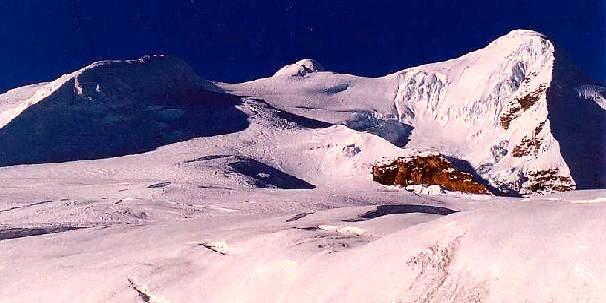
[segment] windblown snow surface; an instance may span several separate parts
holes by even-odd
[[[157,56],[137,60],[99,62],[54,81],[11,90],[0,97],[0,302],[606,302],[606,220],[606,190],[600,189],[604,134],[603,88],[581,78],[572,66],[560,65],[554,45],[539,33],[516,30],[482,49],[449,61],[411,68],[378,79],[331,73],[311,59],[284,67],[272,77],[239,84],[211,83],[200,79],[184,62],[173,57]],[[372,182],[370,171],[374,162],[413,153],[417,150],[440,152],[466,161],[493,185],[517,194],[531,194],[531,172],[556,169],[555,174],[584,190],[505,197],[424,190],[417,193]],[[514,147],[539,137],[541,144],[527,144],[520,157],[512,155]],[[579,158],[578,153],[592,151],[590,160]],[[580,130],[591,132],[571,136]]]

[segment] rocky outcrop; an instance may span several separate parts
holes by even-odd
[[[512,157],[518,158],[531,155],[535,156],[537,155],[541,145],[541,139],[524,137],[520,144],[515,146],[512,151]]]
[[[524,136],[521,142],[512,149],[512,156],[517,158],[532,155],[530,156],[535,156],[538,154],[542,144],[543,143],[541,137],[538,136],[543,128],[545,122],[542,122],[536,127],[531,136]]]
[[[394,161],[378,164],[373,167],[373,180],[384,185],[397,185],[401,186],[418,185],[438,185],[448,190],[468,193],[481,194],[488,194],[489,190],[485,185],[477,181],[471,173],[465,172],[458,168],[450,161],[445,157],[439,154],[429,153],[431,154],[420,154],[408,157],[401,157]]]
[[[525,185],[527,185],[520,192],[524,194],[535,193],[547,193],[555,191],[560,192],[575,190],[576,188],[571,178],[567,176],[563,176],[558,169],[545,169],[547,170],[529,171],[528,174],[528,180]]]
[[[502,127],[507,130],[509,128],[511,121],[520,116],[523,112],[527,110],[545,96],[547,90],[547,86],[545,84],[541,84],[536,90],[532,91],[525,95],[519,98],[515,98],[507,105],[507,109],[502,113],[499,119]]]

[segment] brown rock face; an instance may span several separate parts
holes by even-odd
[[[500,117],[500,121],[501,125],[504,129],[508,129],[511,121],[521,115],[521,113],[527,110],[539,100],[545,93],[548,87],[544,84],[539,86],[536,90],[526,95],[519,98],[514,99],[509,105],[509,109],[502,113]]]
[[[380,164],[373,166],[373,180],[385,185],[397,185],[404,186],[416,184],[423,185],[439,185],[448,190],[479,194],[488,194],[489,192],[486,186],[474,180],[473,175],[469,173],[456,169],[454,165],[443,156],[438,154],[432,154],[428,155],[419,155],[411,157],[404,157],[387,164]]]
[[[522,157],[532,155],[537,155],[542,143],[540,139],[524,137],[520,144],[514,147],[512,151],[512,156],[515,157]]]
[[[520,143],[513,148],[512,153],[512,157],[522,157],[530,155],[537,155],[541,147],[542,140],[535,137],[541,132],[545,122],[541,122],[535,129],[531,137],[525,136]]]
[[[559,170],[555,169],[548,169],[550,170],[530,171],[528,173],[529,182],[528,191],[533,192],[549,192],[554,191],[563,192],[567,191],[576,190],[570,177],[565,176],[561,176]]]

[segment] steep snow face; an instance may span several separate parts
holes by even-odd
[[[568,167],[560,155],[558,143],[551,134],[547,106],[547,91],[551,83],[555,57],[553,44],[540,34],[530,31],[514,31],[490,43],[487,47],[453,60],[407,69],[396,74],[399,80],[395,102],[400,120],[414,127],[408,146],[426,150],[440,151],[468,161],[486,178],[496,186],[505,190],[528,192],[537,183],[528,175],[532,172],[541,173],[549,171],[550,176],[557,179],[557,183],[546,185],[546,189],[565,189],[574,187]]]
[[[324,68],[316,61],[312,59],[302,59],[295,63],[290,65],[285,66],[279,70],[274,74],[274,77],[302,77],[308,74],[324,70]]]
[[[560,147],[563,136],[553,137],[552,124],[562,125],[561,118],[556,122],[548,104],[564,99],[590,107],[592,102],[603,107],[603,90],[598,86],[588,86],[578,81],[565,80],[557,82],[564,92],[553,94],[554,74],[563,72],[555,67],[557,56],[553,43],[540,33],[526,30],[515,30],[497,39],[484,48],[448,61],[409,68],[380,78],[368,78],[325,72],[315,72],[302,77],[274,77],[238,84],[217,84],[227,91],[237,94],[258,96],[275,106],[306,116],[334,123],[340,123],[360,131],[366,131],[380,136],[399,146],[421,150],[435,151],[468,161],[480,175],[502,190],[525,193],[538,191],[567,190],[575,187],[566,153],[571,154],[569,147],[563,152]],[[595,170],[595,165],[576,165],[575,170]],[[599,182],[588,186],[589,181],[584,181],[584,187],[601,186]],[[600,118],[596,117],[592,123],[599,123]]]

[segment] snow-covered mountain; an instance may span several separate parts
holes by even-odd
[[[223,134],[245,129],[248,125],[245,114],[234,107],[242,101],[237,97],[216,92],[213,85],[199,78],[187,64],[178,58],[167,56],[149,56],[138,60],[97,62],[51,82],[12,90],[0,96],[0,143],[0,165],[6,165],[68,161],[72,160],[93,159],[144,152],[160,146],[199,137]]]
[[[302,60],[281,69],[271,77],[234,85],[201,80],[183,60],[168,56],[153,56],[135,60],[98,62],[51,82],[18,88],[0,95],[0,301],[18,302],[478,302],[605,302],[606,296],[605,234],[606,189],[516,197],[486,196],[487,180],[495,187],[519,193],[604,186],[604,88],[586,79],[545,36],[529,31],[514,31],[479,50],[449,61],[410,68],[376,79],[329,72],[313,60]],[[372,182],[375,163],[388,163],[384,168],[403,188]],[[453,192],[463,187],[476,189],[476,194]],[[443,184],[424,187],[423,182]]]
[[[476,173],[502,192],[524,193],[606,186],[604,89],[588,80],[558,51],[552,42],[540,33],[517,29],[494,41],[484,48],[448,61],[413,67],[378,78],[368,78],[326,71],[317,61],[305,59],[282,68],[271,77],[238,84],[213,83],[200,79],[184,61],[168,56],[146,57],[138,60],[98,62],[51,82],[27,86],[0,95],[0,142],[0,166],[104,158],[148,151],[163,145],[196,138],[234,133],[249,128],[251,119],[259,121],[283,117],[290,123],[304,120],[315,125],[343,124],[353,130],[379,136],[399,147],[409,150],[438,152],[469,163]],[[256,103],[257,109],[248,113],[240,107]],[[377,160],[391,153],[378,151],[372,156]]]
[[[515,30],[497,39],[484,48],[448,61],[409,68],[380,78],[368,78],[333,73],[307,67],[311,61],[302,60],[282,70],[304,70],[306,73],[292,73],[286,78],[281,72],[272,77],[239,84],[217,84],[230,93],[257,96],[276,106],[302,115],[336,123],[342,123],[359,130],[365,130],[383,137],[396,144],[407,148],[440,152],[469,162],[480,175],[502,191],[526,192],[602,187],[606,185],[606,112],[604,108],[604,89],[588,80],[561,54],[550,40],[540,33],[526,30]]]

